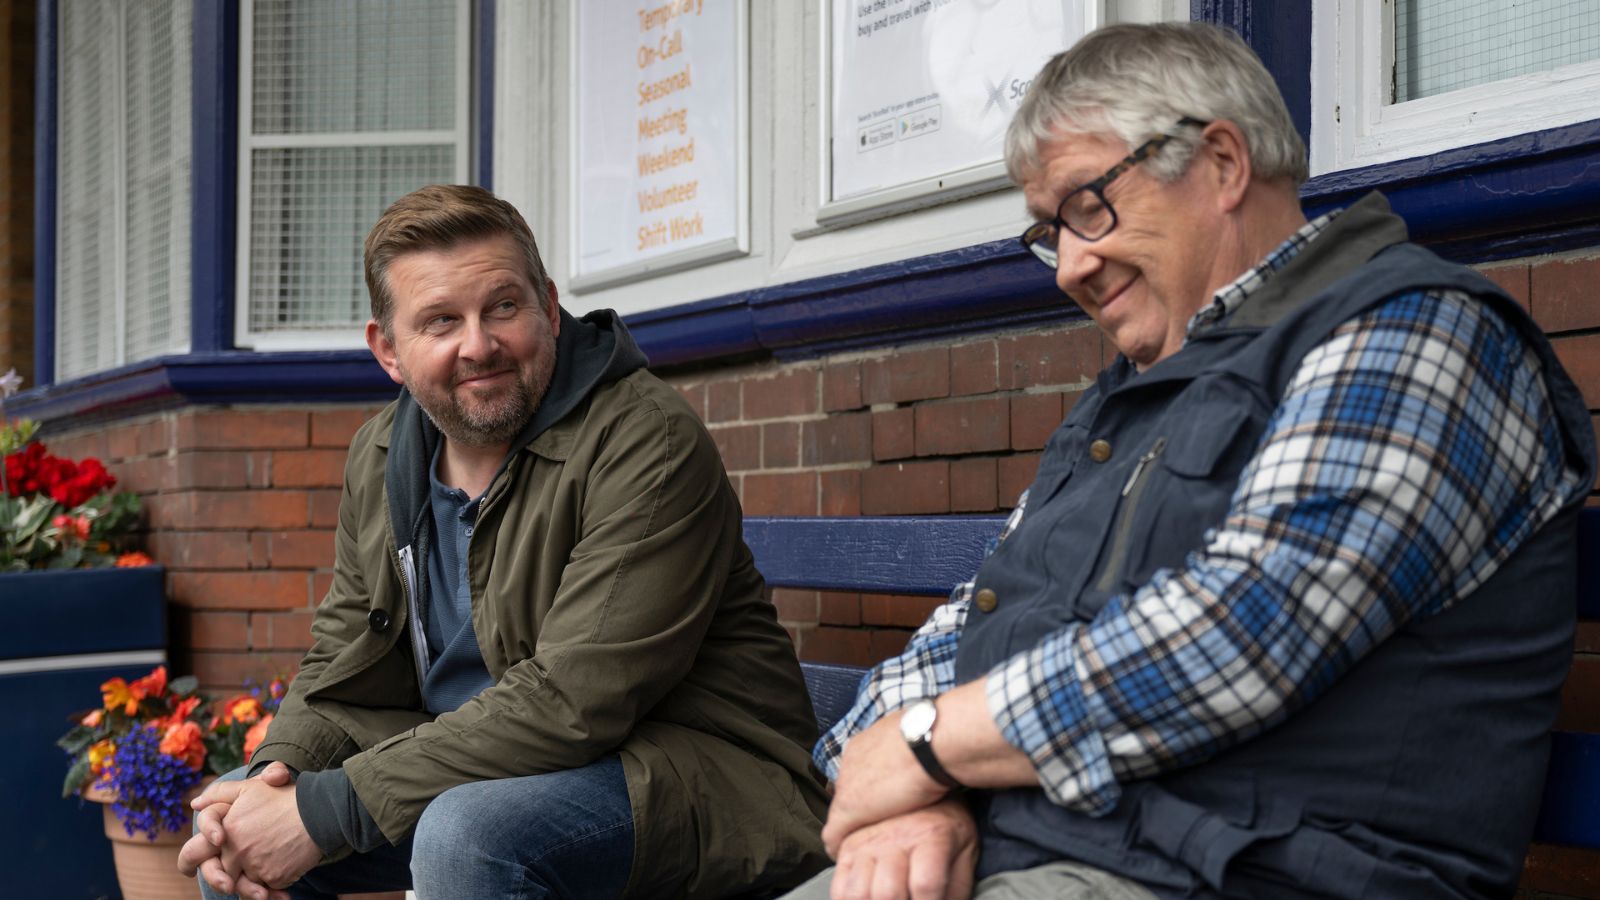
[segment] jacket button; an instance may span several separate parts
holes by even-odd
[[[1089,450],[1089,454],[1092,460],[1098,463],[1103,463],[1110,459],[1112,455],[1112,448],[1109,442],[1103,439],[1097,439],[1091,443]]]
[[[368,618],[370,628],[376,632],[383,632],[389,627],[390,621],[390,616],[384,609],[374,609],[370,611]]]
[[[979,610],[986,613],[991,612],[996,608],[998,601],[998,597],[992,589],[984,588],[978,591],[975,597],[975,604]]]

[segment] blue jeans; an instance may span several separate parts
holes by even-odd
[[[443,898],[614,898],[622,893],[632,868],[634,832],[631,808],[619,756],[610,755],[582,768],[534,776],[470,783],[446,791],[428,805],[412,836],[399,845],[386,846],[313,869],[289,890],[295,900],[332,900],[335,894],[414,889],[420,900]],[[223,898],[201,881],[202,896],[208,900]],[[223,777],[243,777],[243,769]]]

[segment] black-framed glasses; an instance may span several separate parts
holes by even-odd
[[[1058,245],[1062,226],[1082,241],[1093,242],[1105,237],[1116,227],[1118,220],[1113,206],[1104,194],[1104,190],[1121,175],[1157,152],[1177,135],[1160,134],[1143,143],[1100,177],[1069,192],[1059,204],[1055,215],[1051,220],[1037,222],[1028,227],[1020,237],[1022,244],[1037,258],[1053,270],[1058,267]],[[1203,127],[1211,123],[1185,116],[1178,121],[1179,127]]]

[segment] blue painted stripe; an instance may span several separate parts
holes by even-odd
[[[474,9],[474,61],[475,83],[472,88],[475,127],[475,184],[489,190],[493,190],[493,155],[494,87],[496,0],[477,0]]]
[[[47,385],[53,383],[55,357],[57,170],[57,34],[58,26],[56,0],[38,0],[35,130],[34,305],[34,384]]]
[[[196,3],[193,22],[191,278],[191,352],[204,353],[232,349],[234,337],[237,188],[238,51],[239,11],[237,0]]]

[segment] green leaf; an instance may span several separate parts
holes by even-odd
[[[81,753],[97,740],[97,730],[80,724],[74,727],[57,741],[57,745],[67,753],[75,755]]]
[[[76,791],[83,787],[90,774],[90,765],[87,756],[81,756],[75,760],[69,769],[63,783],[63,798],[71,797]]]
[[[196,692],[198,688],[198,678],[193,675],[186,675],[170,680],[168,689],[181,697],[185,697]]]

